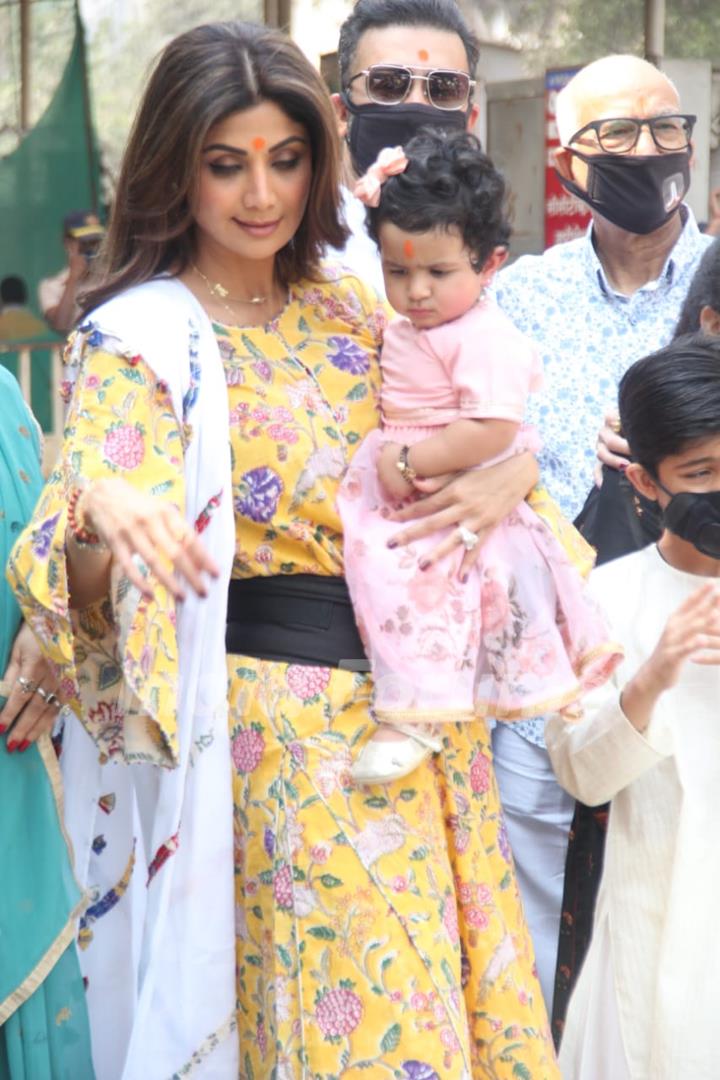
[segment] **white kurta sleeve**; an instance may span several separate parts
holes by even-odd
[[[642,735],[633,727],[620,706],[620,691],[628,676],[619,676],[589,693],[583,702],[584,716],[579,722],[571,722],[558,715],[551,717],[546,724],[545,733],[547,746],[557,778],[562,786],[579,801],[591,806],[602,804],[610,800],[621,790],[673,752],[671,732],[661,697],[647,730]]]

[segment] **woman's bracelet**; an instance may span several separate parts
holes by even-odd
[[[71,491],[68,501],[68,513],[67,524],[69,532],[77,546],[91,548],[100,551],[107,550],[107,546],[98,534],[87,527],[82,514],[78,512],[78,503],[83,491],[80,487],[76,487]]]

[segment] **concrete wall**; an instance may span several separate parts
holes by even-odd
[[[544,247],[545,125],[544,78],[535,78],[492,84],[487,87],[487,133],[486,148],[498,168],[503,172],[510,187],[510,208],[513,233],[511,244],[511,258],[526,253],[540,253]]]
[[[713,86],[712,65],[709,60],[684,60],[664,59],[662,69],[675,84],[679,92],[683,112],[698,115],[694,131],[694,156],[691,186],[686,200],[699,222],[706,221],[708,217],[708,200],[710,188],[710,148]]]
[[[335,52],[338,44],[339,28],[352,9],[353,5],[352,0],[293,0],[291,11],[291,24],[290,28],[292,37],[315,66],[320,70],[320,58],[324,55]]]

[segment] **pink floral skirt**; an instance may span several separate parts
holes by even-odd
[[[622,657],[621,649],[610,640],[602,615],[586,592],[584,581],[547,525],[525,502],[497,526],[483,544],[481,556],[464,585],[457,576],[462,550],[424,572],[418,564],[451,530],[390,550],[388,541],[401,527],[384,516],[390,509],[376,472],[377,451],[387,436],[375,430],[364,441],[354,456],[338,495],[344,531],[345,573],[360,631],[371,663],[375,685],[375,711],[379,719],[407,722],[468,720],[479,715],[511,720],[569,709],[587,689],[604,681]],[[424,429],[402,429],[403,442],[428,435]]]

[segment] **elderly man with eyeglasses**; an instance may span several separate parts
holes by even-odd
[[[677,90],[667,77],[652,65],[633,56],[610,56],[591,63],[577,74],[557,97],[557,120],[561,144],[554,161],[565,187],[590,207],[593,221],[582,238],[555,246],[540,256],[523,256],[498,276],[497,299],[508,315],[539,346],[544,359],[545,388],[530,404],[529,420],[537,425],[543,442],[540,461],[542,479],[568,518],[575,519],[592,485],[599,428],[604,460],[616,467],[623,465],[628,446],[609,426],[616,416],[617,385],[631,362],[668,343],[696,266],[709,240],[700,234],[691,211],[682,201],[689,187],[694,117],[682,113]],[[499,786],[547,1003],[551,1003],[568,834],[575,804],[555,781],[544,743],[542,719],[497,726],[493,737]],[[566,993],[574,972],[563,970],[557,982]],[[556,1001],[556,1035],[560,1029],[564,1004]],[[572,932],[578,912],[573,912],[567,928]]]

